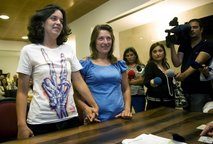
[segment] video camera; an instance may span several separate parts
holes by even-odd
[[[177,17],[173,18],[169,23],[170,26],[174,26],[173,28],[168,30],[168,29],[164,31],[169,34],[166,37],[166,46],[168,47],[172,44],[176,44],[181,45],[183,43],[189,43],[190,41],[190,35],[191,27],[190,25],[186,23],[181,25],[178,24],[178,18]]]

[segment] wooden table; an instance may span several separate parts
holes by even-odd
[[[133,138],[139,135],[144,133],[148,134],[152,134],[172,139],[172,133],[176,133],[184,137],[187,143],[192,144],[199,144],[198,140],[201,130],[197,130],[196,127],[202,124],[204,124],[213,120],[213,114],[208,114],[193,112],[187,112],[182,110],[178,110],[162,107],[163,108],[154,109],[149,111],[138,113],[134,115],[132,120],[127,120],[119,119],[113,120],[106,122],[84,126],[80,126],[80,127],[62,131],[43,135],[34,137],[29,139],[13,141],[8,142],[8,144],[33,144],[37,143],[42,144],[61,144],[59,143],[68,144],[99,144],[106,143],[108,144],[121,143],[123,139],[129,138]]]

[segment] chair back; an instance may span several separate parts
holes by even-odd
[[[5,98],[0,100],[0,142],[16,139],[17,135],[17,130],[18,132],[17,125],[16,106],[16,99],[14,98]]]

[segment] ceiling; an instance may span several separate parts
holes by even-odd
[[[115,29],[118,31],[123,31],[129,29],[152,22],[158,20],[167,22],[166,23],[166,24],[177,15],[181,14],[180,13],[188,11],[198,7],[204,6],[204,5],[213,3],[213,0],[150,0],[144,4],[132,10],[128,11],[122,15],[120,15],[117,17],[107,22],[108,23]],[[211,9],[210,14],[211,16],[213,9],[212,11]]]
[[[0,40],[8,40],[25,41],[21,37],[27,35],[27,27],[30,17],[34,14],[36,10],[43,8],[45,5],[53,3],[58,5],[65,9],[67,13],[67,17],[68,23],[70,23],[79,18],[85,14],[96,8],[109,0],[1,0],[0,9],[0,15],[5,14],[10,16],[10,19],[6,20],[0,19]],[[173,12],[179,13],[185,11],[213,2],[212,0],[154,0],[150,0],[150,1],[136,8],[126,12],[108,22],[112,27],[118,31],[122,31],[128,29],[151,22],[157,18],[165,18],[165,17],[169,18],[169,14],[175,15]],[[163,15],[162,17],[159,15]],[[152,15],[149,14],[152,13]],[[141,17],[141,19],[138,18]]]
[[[70,23],[87,13],[96,8],[102,4],[108,1],[109,0],[1,0],[0,9],[0,15],[7,15],[11,18],[7,20],[0,19],[0,39],[3,40],[9,40],[24,41],[20,38],[27,35],[27,28],[28,22],[30,18],[35,12],[37,10],[42,8],[48,4],[54,3],[62,7],[67,13],[67,17],[68,23]]]

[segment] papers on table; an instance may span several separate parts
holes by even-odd
[[[201,125],[196,128],[197,129],[202,130],[207,126],[204,124]]]
[[[188,143],[174,141],[174,140],[161,137],[151,134],[142,134],[136,137],[137,138],[129,139],[124,139],[122,142],[122,144],[186,144]],[[211,144],[213,143],[213,139],[212,137],[202,136],[198,139],[198,141],[206,143]],[[206,125],[204,124],[201,125],[196,128],[202,130],[204,129]],[[211,122],[212,124],[213,122],[213,121]]]
[[[206,124],[203,124],[199,126],[198,125],[197,129],[202,130],[206,127]],[[209,122],[212,123],[213,123],[213,121]]]
[[[142,134],[137,137],[132,139],[126,139],[122,141],[122,144],[187,144],[183,142],[179,142],[169,139],[165,138],[150,134]]]
[[[212,144],[213,142],[213,138],[212,137],[202,136],[198,139],[198,141],[208,144]]]

